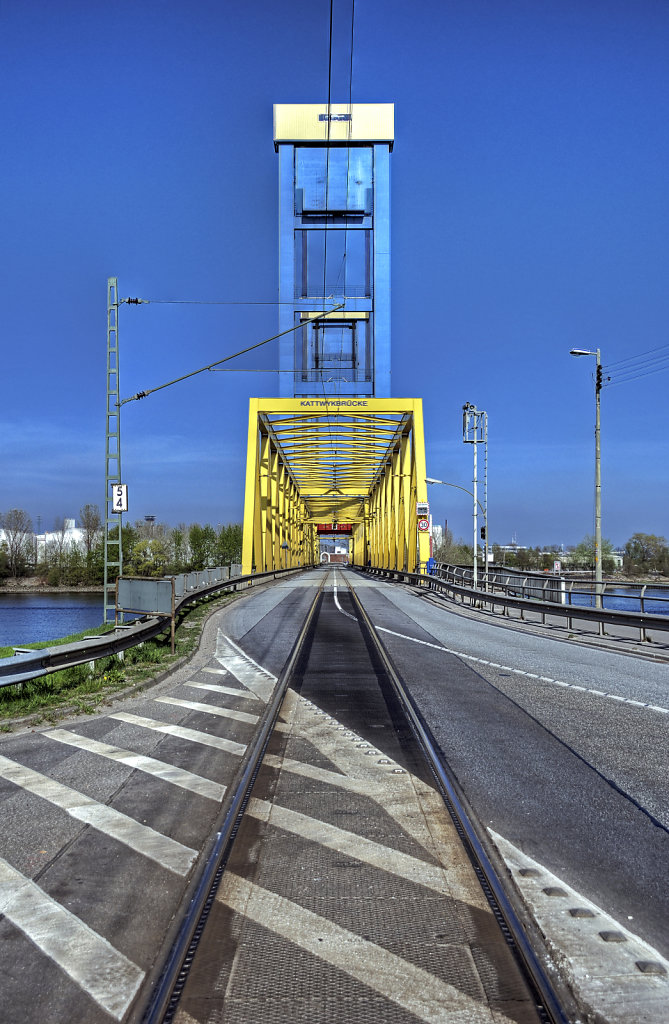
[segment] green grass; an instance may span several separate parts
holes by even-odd
[[[226,594],[204,601],[187,610],[178,618],[175,639],[175,654],[171,655],[169,630],[150,641],[126,651],[123,660],[116,656],[95,660],[93,673],[85,665],[64,669],[22,684],[0,688],[0,732],[11,732],[11,720],[35,716],[35,723],[57,721],[65,709],[69,713],[93,713],[115,693],[132,686],[149,681],[167,669],[177,660],[193,652],[199,643],[202,624],[211,611],[222,607],[234,600],[236,595]],[[73,642],[92,634],[89,630],[54,642],[29,645],[35,649]],[[113,626],[102,627],[100,632],[109,631]]]

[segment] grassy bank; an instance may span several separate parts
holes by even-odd
[[[33,724],[55,722],[65,714],[78,713],[92,714],[108,701],[112,695],[130,687],[149,681],[166,670],[179,659],[192,653],[198,645],[204,621],[211,611],[223,607],[235,599],[235,595],[227,593],[218,597],[202,601],[178,617],[175,638],[175,654],[171,655],[169,631],[141,645],[125,651],[123,659],[116,656],[95,661],[92,673],[86,665],[61,670],[22,684],[0,688],[0,732],[10,732],[16,720],[30,717]],[[109,624],[98,631],[90,630],[54,641],[30,645],[30,649],[39,649],[77,641],[113,629]],[[0,657],[13,655],[13,648],[1,648]]]

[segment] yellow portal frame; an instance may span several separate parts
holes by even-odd
[[[244,574],[319,562],[317,523],[352,523],[353,531],[351,558],[352,563],[413,571],[429,558],[429,534],[418,530],[417,503],[426,502],[424,431],[421,399],[323,398],[250,399],[243,546],[243,570]]]

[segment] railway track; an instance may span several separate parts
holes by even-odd
[[[569,1019],[548,975],[527,940],[502,882],[479,840],[479,833],[460,801],[433,738],[404,687],[355,592],[337,572],[325,573],[300,633],[226,799],[226,813],[150,1000],[136,1007],[132,1018],[145,1024],[281,1021],[375,1021],[464,1023],[473,1021],[564,1022]]]

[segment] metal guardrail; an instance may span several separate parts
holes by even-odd
[[[576,609],[594,604],[595,598],[594,584],[587,589],[582,589],[583,580],[572,579],[567,575],[555,576],[537,572],[524,572],[520,570],[498,567],[478,572],[478,580],[484,590],[500,590],[515,596],[526,597],[564,604],[573,604]],[[635,584],[626,582],[604,580],[601,586],[602,601],[605,607],[607,599],[636,603],[639,612],[646,613],[646,601],[665,606],[669,615],[669,585],[658,583]],[[443,578],[466,585],[473,586],[473,570],[467,567],[450,565],[446,563],[437,563],[437,574]],[[582,603],[575,599],[584,598]]]
[[[437,576],[412,573],[395,570],[367,567],[365,571],[374,575],[406,583],[430,590],[447,592],[454,600],[467,601],[471,607],[486,608],[494,612],[501,609],[502,615],[508,615],[511,609],[518,609],[523,620],[526,612],[538,613],[541,617],[542,624],[546,624],[546,615],[566,619],[568,628],[573,629],[574,620],[584,621],[596,625],[598,635],[604,635],[604,625],[616,625],[638,629],[640,640],[645,642],[649,639],[647,630],[669,632],[669,615],[657,615],[649,613],[635,612],[558,603],[516,596],[492,590],[486,591],[461,585]]]
[[[514,596],[526,597],[554,603],[565,603],[565,582],[562,578],[538,573],[524,572],[503,568],[480,570],[477,575],[479,585],[482,589],[502,591]],[[473,568],[451,565],[447,563],[437,563],[437,575],[452,582],[473,588]]]
[[[152,617],[135,624],[117,626],[112,632],[73,643],[35,650],[16,648],[14,657],[0,659],[0,687],[19,684],[67,668],[90,663],[99,659],[121,654],[126,650],[154,638],[167,629],[164,617]],[[196,574],[187,574],[189,586],[175,604],[176,611],[190,604],[221,591],[243,589],[284,575],[303,571],[311,566],[303,566],[298,568],[282,569],[242,576],[211,580],[208,574],[211,570]],[[199,583],[191,577],[201,576]]]

